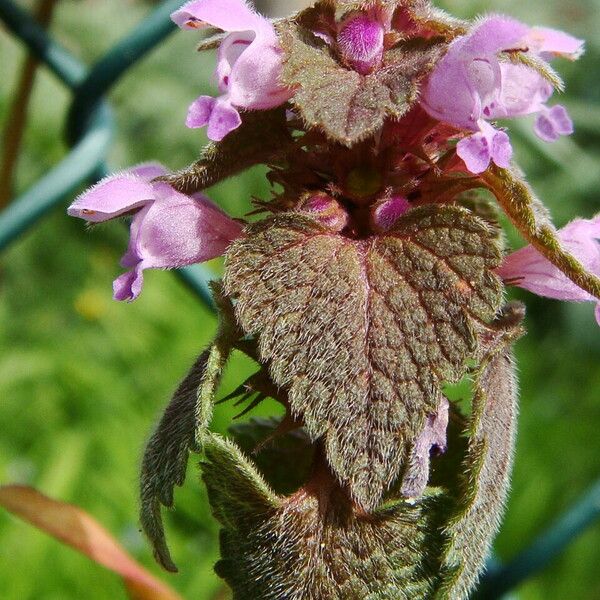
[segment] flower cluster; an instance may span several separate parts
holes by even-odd
[[[583,42],[563,32],[541,27],[529,27],[511,18],[493,15],[482,19],[452,41],[425,81],[420,98],[421,107],[434,119],[455,129],[451,136],[459,139],[455,152],[470,173],[477,175],[487,170],[491,162],[509,169],[513,152],[507,132],[494,125],[494,121],[535,114],[535,133],[548,143],[573,132],[573,125],[563,105],[547,106],[554,89],[549,76],[549,61],[557,57],[576,59],[583,51]],[[229,243],[241,234],[241,225],[227,217],[203,195],[187,196],[154,179],[167,172],[157,165],[142,165],[122,174],[108,178],[78,198],[68,212],[93,223],[136,211],[131,227],[131,242],[121,264],[132,270],[115,280],[115,299],[132,300],[140,294],[143,268],[174,268],[210,259],[223,253]],[[171,15],[174,22],[183,29],[192,30],[214,27],[227,33],[220,43],[215,74],[220,97],[200,96],[190,107],[186,125],[193,128],[207,126],[208,138],[218,142],[242,124],[242,111],[259,111],[283,105],[296,93],[281,82],[284,53],[273,23],[253,10],[244,0],[192,0]],[[407,36],[415,35],[415,24],[393,16],[389,6],[374,5],[365,11],[351,11],[342,21],[315,32],[331,51],[337,51],[347,68],[365,76],[381,66],[388,36],[402,23]],[[543,296],[574,301],[597,300],[578,286],[533,248],[529,247],[507,257],[498,272],[508,284],[518,285]],[[600,261],[597,240],[600,236],[600,222],[597,218],[589,221],[576,220],[559,234],[566,247],[593,273],[600,273]],[[393,201],[379,202],[375,211],[374,229],[385,230],[411,206],[402,193],[395,193]]]
[[[255,12],[242,0],[193,0],[171,15],[173,20],[181,29],[195,29],[207,27],[215,27],[228,33],[219,47],[215,75],[221,97],[200,96],[190,107],[187,120],[188,127],[195,128],[207,126],[208,138],[218,142],[241,124],[240,109],[258,110],[276,107],[290,98],[290,91],[279,84],[282,54],[274,28],[270,21]]]
[[[455,40],[430,76],[423,93],[422,106],[434,117],[462,129],[476,132],[458,143],[457,152],[471,172],[477,174],[485,171],[491,161],[504,168],[510,167],[512,152],[508,135],[492,126],[488,121],[537,114],[535,133],[549,143],[573,132],[573,125],[564,107],[557,105],[550,108],[546,105],[553,92],[553,86],[540,70],[550,59],[561,56],[575,60],[583,51],[583,42],[559,31],[537,27],[531,28],[511,18],[493,16],[482,20],[466,35]],[[530,65],[537,64],[538,70]]]

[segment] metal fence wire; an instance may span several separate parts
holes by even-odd
[[[95,182],[109,173],[106,158],[112,143],[115,126],[111,109],[105,98],[111,87],[145,55],[156,47],[176,29],[169,15],[182,4],[182,0],[166,0],[155,9],[126,36],[94,64],[88,67],[54,40],[36,20],[33,16],[10,0],[0,0],[0,17],[7,29],[72,92],[72,101],[66,121],[66,136],[71,149],[67,156],[21,195],[12,201],[0,214],[0,252],[39,222],[47,213],[63,204],[81,184]],[[523,551],[505,565],[491,559],[477,594],[478,600],[492,600],[500,598],[543,569],[577,537],[600,517],[600,479]],[[208,286],[209,274],[201,265],[175,271],[206,306],[212,307],[212,300]]]

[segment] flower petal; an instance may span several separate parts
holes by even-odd
[[[539,73],[524,65],[508,63],[501,63],[502,85],[497,106],[490,109],[486,116],[492,119],[521,116],[532,114],[542,110],[546,101],[550,98],[554,91],[553,87]]]
[[[192,0],[171,14],[171,18],[181,29],[196,29],[201,27],[210,26],[229,32],[262,29],[268,20],[258,14],[243,0]]]
[[[190,128],[197,128],[208,125],[207,136],[214,141],[220,141],[228,134],[241,125],[241,118],[239,113],[232,105],[227,96],[222,96],[218,98],[214,98],[207,96],[201,96],[189,107],[186,125]]]
[[[484,172],[488,167],[492,157],[491,152],[491,148],[487,137],[482,132],[478,132],[460,141],[457,145],[457,155],[464,161],[467,168],[471,173],[478,174]]]
[[[550,298],[571,301],[596,301],[593,296],[573,283],[569,278],[531,246],[527,246],[507,256],[500,267],[495,272],[508,283],[528,290],[538,295]],[[600,216],[591,220],[577,219],[558,232],[559,238],[563,244],[582,264],[585,268],[596,275],[600,275],[600,246],[598,242],[600,238]]]
[[[423,108],[433,117],[462,129],[479,130],[482,117],[488,120],[521,116],[547,110],[545,104],[554,91],[553,87],[536,69],[524,64],[515,64],[507,60],[500,61],[500,54],[518,51],[537,59],[549,60],[557,56],[578,57],[582,50],[583,42],[562,32],[545,28],[531,28],[513,19],[500,16],[492,16],[479,21],[469,33],[454,40],[443,59],[437,64],[425,85],[421,100]],[[550,116],[543,114],[538,121],[536,132],[545,140],[552,141],[572,128],[567,116],[557,111]],[[482,169],[485,143],[479,136],[463,144],[463,152],[477,170]],[[503,139],[503,146],[506,150],[510,145]],[[500,160],[506,163],[506,151]]]
[[[229,89],[231,72],[236,62],[242,54],[246,50],[256,37],[255,33],[247,31],[228,35],[222,42],[219,48],[217,56],[217,67],[215,72],[218,83],[219,90],[224,93]]]
[[[510,166],[513,152],[509,137],[504,131],[499,131],[495,130],[492,140],[491,155],[493,162],[501,168],[509,168]]]
[[[377,205],[372,212],[372,217],[373,225],[380,231],[387,231],[391,229],[399,218],[411,208],[410,202],[403,196],[397,195],[382,202]]]
[[[531,30],[528,26],[515,19],[500,15],[493,15],[479,20],[468,35],[458,39],[462,41],[460,51],[464,58],[487,57],[495,56],[500,52],[518,47],[519,43],[527,34]]]
[[[337,38],[338,46],[342,56],[349,65],[361,74],[367,74],[380,64],[383,55],[385,30],[384,25],[373,10],[372,14],[362,12],[349,16],[341,25]]]
[[[585,42],[570,35],[562,31],[549,28],[539,27],[532,27],[526,36],[525,40],[529,48],[530,52],[540,55],[549,55],[548,58],[559,57],[564,57],[573,60],[577,59],[583,54]]]
[[[279,79],[281,73],[282,57],[281,51],[274,41],[267,38],[261,40],[257,38],[240,56],[232,68],[228,90],[231,104],[237,107],[255,110],[263,110],[276,107],[287,101],[293,95],[290,90],[281,86]]]
[[[224,213],[207,198],[195,199],[180,193],[165,185],[160,199],[152,205],[140,224],[136,239],[136,252],[142,262],[143,268],[174,268],[206,261],[222,255],[231,242],[242,234],[242,226]]]
[[[186,122],[186,126],[189,128],[198,128],[206,126],[208,123],[216,102],[215,98],[208,96],[200,96],[189,106]]]
[[[422,431],[415,442],[408,467],[402,483],[401,491],[403,496],[410,498],[417,498],[423,495],[429,479],[430,467],[430,456],[432,451],[442,453],[446,451],[446,433],[449,420],[449,401],[444,397],[441,401],[435,414],[429,416]]]
[[[492,16],[478,22],[468,34],[456,39],[450,46],[445,56],[437,65],[429,77],[422,94],[422,105],[431,116],[440,120],[457,126],[475,131],[479,129],[478,123],[481,117],[491,118],[490,111],[495,110],[502,84],[501,67],[497,56],[499,52],[513,48],[528,31],[527,26],[513,19],[499,16]]]
[[[535,134],[546,142],[553,142],[559,139],[563,135],[568,135],[572,134],[574,130],[573,123],[566,109],[560,105],[556,105],[549,109],[547,107],[538,115],[534,127]]]
[[[141,177],[131,173],[127,172],[110,176],[102,180],[76,198],[66,212],[71,216],[78,217],[91,222],[100,222],[108,220],[138,208],[153,200],[155,195],[152,185]]]
[[[140,295],[143,285],[143,265],[140,263],[131,270],[118,277],[113,283],[113,299],[119,301],[133,301]]]
[[[214,141],[220,141],[232,131],[239,127],[242,122],[241,117],[238,111],[231,103],[228,98],[222,96],[217,99],[211,113],[208,125],[207,134],[208,138]]]
[[[151,181],[153,179],[167,174],[168,170],[161,164],[151,160],[150,162],[142,163],[127,170],[127,173],[137,176],[147,181]]]

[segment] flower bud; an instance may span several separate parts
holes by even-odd
[[[349,217],[347,212],[341,203],[332,197],[324,193],[319,193],[312,195],[307,195],[301,202],[298,207],[300,211],[308,213],[319,221],[323,225],[336,232],[343,230],[348,225]]]
[[[355,13],[343,22],[338,33],[337,40],[340,53],[346,64],[365,76],[380,65],[383,56],[385,28],[379,20],[367,13]]]
[[[404,214],[411,206],[409,201],[405,197],[397,195],[382,201],[374,206],[371,217],[373,228],[378,231],[387,231],[393,227],[398,218]]]

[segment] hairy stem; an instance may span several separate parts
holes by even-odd
[[[528,242],[578,286],[600,300],[600,278],[588,272],[580,262],[570,253],[563,248],[555,230],[548,217],[545,208],[535,196],[529,186],[513,172],[493,166],[482,175],[482,179],[488,188],[496,197],[501,206],[516,227]]]

